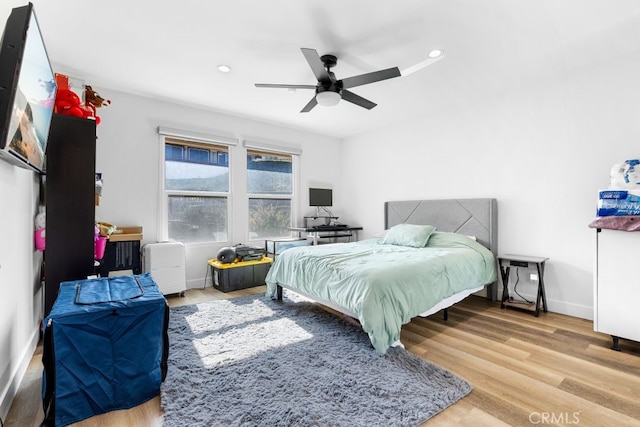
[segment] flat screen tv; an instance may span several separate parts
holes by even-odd
[[[330,189],[313,188],[309,188],[309,205],[311,206],[324,207],[328,207],[332,206],[332,190]]]
[[[43,173],[45,169],[45,157],[48,134],[54,108],[55,96],[57,88],[54,75],[34,11],[33,5],[30,3],[25,6],[14,8],[8,18],[0,44],[0,157],[14,164]]]

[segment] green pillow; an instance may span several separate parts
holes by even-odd
[[[437,229],[433,226],[429,225],[399,224],[390,228],[383,239],[381,244],[390,244],[394,245],[416,247],[418,248],[425,247],[430,236]]]

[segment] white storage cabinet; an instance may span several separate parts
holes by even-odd
[[[637,266],[640,255],[640,232],[629,232],[616,230],[602,229],[596,232],[596,246],[594,276],[594,330],[611,335],[613,339],[612,349],[619,351],[619,338],[640,341],[640,334],[639,317],[636,306],[640,299],[640,277]]]
[[[150,272],[154,280],[157,284],[161,292],[165,295],[180,293],[180,296],[184,296],[186,289],[186,257],[184,244],[180,242],[158,242],[144,245],[142,250],[143,254],[143,260],[145,272]]]

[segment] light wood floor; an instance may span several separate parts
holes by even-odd
[[[611,340],[609,336],[593,332],[593,322],[552,313],[542,313],[538,319],[530,313],[511,309],[501,310],[499,305],[473,295],[449,310],[449,321],[443,322],[441,313],[425,318],[417,318],[402,328],[402,341],[408,350],[463,377],[473,385],[473,392],[424,424],[430,426],[515,426],[538,425],[624,426],[640,426],[640,343],[621,340],[621,353],[610,350]],[[38,426],[43,418],[40,399],[41,353],[40,347],[34,357],[5,422],[6,427]],[[159,397],[127,411],[118,411],[93,417],[74,425],[84,427],[107,426],[160,426],[162,422]],[[264,292],[264,286],[225,294],[211,288],[203,290],[189,290],[184,298],[168,297],[170,306],[199,303],[203,301]]]

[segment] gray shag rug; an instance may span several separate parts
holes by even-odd
[[[384,357],[377,354],[362,329],[291,293],[286,293],[283,301],[273,301],[261,295],[256,295],[172,308],[170,313],[169,332],[170,347],[167,376],[161,388],[161,401],[165,426],[414,426],[425,421],[468,394],[472,387],[461,378],[400,348],[390,348]]]

